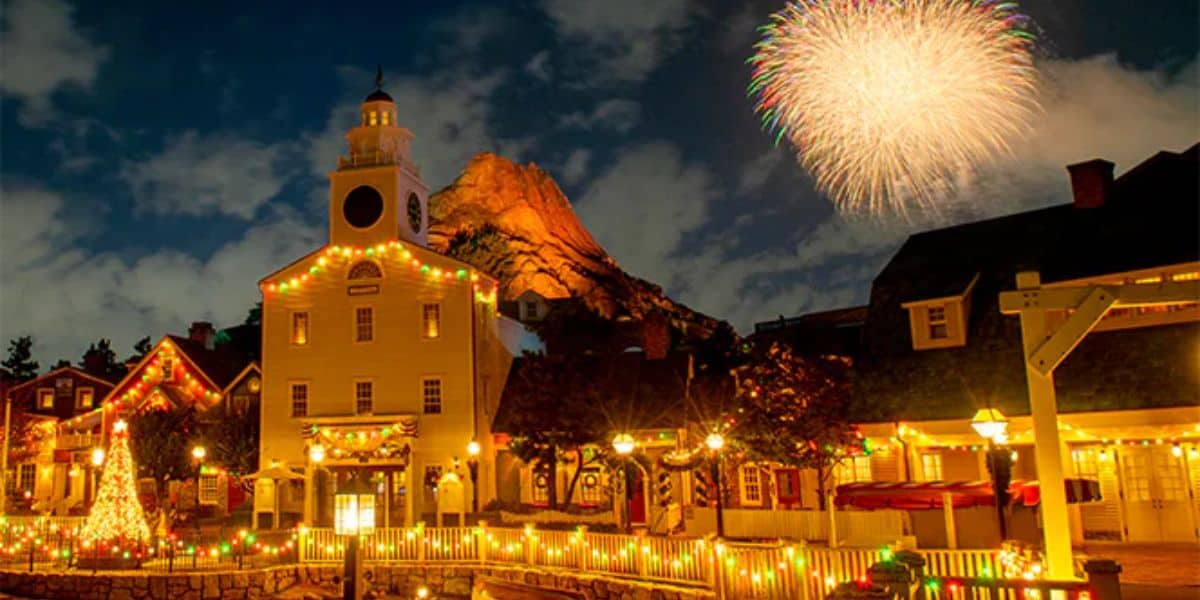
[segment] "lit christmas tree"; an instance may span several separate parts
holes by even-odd
[[[83,540],[117,544],[130,544],[143,543],[149,540],[150,532],[137,493],[134,477],[135,469],[128,442],[129,435],[126,421],[119,420],[113,425],[111,441],[96,499],[85,522],[80,535]]]

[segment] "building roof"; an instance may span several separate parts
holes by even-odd
[[[1104,206],[1083,209],[1067,204],[912,235],[874,281],[857,372],[856,394],[867,394],[870,401],[891,403],[895,419],[968,418],[988,401],[1008,414],[1029,414],[1018,318],[999,313],[998,294],[1015,288],[1015,276],[1019,271],[1040,270],[1044,284],[1200,261],[1200,143],[1181,153],[1161,152],[1116,179]],[[1195,368],[1200,340],[1200,324],[1192,323],[1089,334],[1055,372],[1060,412],[1200,404],[1200,376]],[[970,295],[966,347],[913,351],[908,314],[902,303],[962,294],[976,274],[980,276]]]
[[[868,314],[868,306],[853,307],[805,314],[797,317],[785,318],[781,316],[775,320],[756,323],[754,333],[749,336],[750,341],[777,342],[785,342],[795,350],[805,354],[833,354],[850,357],[856,356],[861,346],[861,332]]]
[[[80,386],[91,386],[94,391],[93,402],[97,403],[113,389],[114,384],[74,366],[67,366],[55,369],[28,381],[8,387],[6,393],[15,406],[31,412],[52,413],[59,418],[69,418],[75,414],[75,389]],[[53,409],[43,409],[35,405],[35,395],[38,388],[51,388],[55,390],[56,400]],[[59,390],[55,382],[64,376],[72,380],[70,390]],[[70,395],[62,401],[57,399],[60,393]]]
[[[620,354],[589,355],[583,366],[596,381],[603,381],[603,390],[607,399],[604,409],[614,428],[631,430],[681,427],[684,423],[689,409],[686,396],[688,369],[688,356],[679,352],[660,360],[647,360],[643,352],[629,352]],[[506,384],[493,423],[493,432],[506,433],[520,400],[515,397],[514,386]],[[508,375],[510,382],[529,361],[524,357],[518,357],[513,362]]]
[[[221,331],[226,332],[236,329],[239,343],[234,343],[229,335],[231,341],[224,343],[215,343],[213,349],[209,349],[202,343],[186,337],[171,335],[167,336],[183,354],[215,384],[222,391],[252,362],[257,358],[257,348],[251,346],[251,341],[259,336],[261,329],[257,326],[241,326]]]

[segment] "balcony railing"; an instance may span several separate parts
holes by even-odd
[[[74,450],[85,449],[99,446],[102,442],[101,437],[97,434],[83,433],[85,434],[67,434],[57,436],[56,445],[56,449],[65,449]]]

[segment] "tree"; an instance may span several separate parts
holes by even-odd
[[[133,347],[135,353],[138,358],[143,357],[151,351],[153,347],[149,336],[145,336],[136,342]]]
[[[564,504],[568,503],[584,465],[599,461],[605,442],[605,428],[596,409],[600,400],[597,383],[588,373],[584,357],[572,355],[550,355],[526,352],[510,377],[508,392],[514,401],[506,432],[511,435],[510,449],[519,459],[534,466],[538,475],[548,477],[549,506],[556,509],[559,505],[555,476],[563,453],[574,452],[576,468]]]
[[[748,458],[815,470],[822,508],[834,467],[845,458],[867,452],[860,434],[852,423],[864,416],[853,404],[849,380],[850,360],[844,357],[826,356],[808,358],[795,354],[786,344],[774,343],[764,351],[752,352],[749,362],[736,370],[738,407],[731,419],[729,441],[745,450]]]
[[[212,463],[222,466],[234,476],[244,476],[255,471],[258,467],[258,459],[259,419],[257,407],[251,407],[247,410],[236,410],[230,406],[228,399],[206,412],[203,416],[205,423],[202,429],[202,436],[210,453]]]
[[[80,533],[81,539],[99,542],[113,542],[119,546],[140,544],[149,541],[150,533],[137,493],[134,475],[136,467],[130,452],[128,427],[124,421],[117,421],[112,428],[111,443],[107,453],[96,498]]]
[[[260,325],[262,316],[262,302],[260,301],[255,304],[255,306],[248,310],[247,315],[244,321],[244,325]]]
[[[156,495],[161,502],[167,480],[182,479],[194,473],[190,455],[191,438],[196,431],[196,418],[194,409],[171,406],[163,409],[151,409],[130,418],[130,426],[133,443],[132,449],[138,465],[139,475],[154,478],[156,486]]]
[[[17,382],[23,382],[31,380],[37,377],[37,372],[40,366],[38,362],[33,360],[31,350],[34,342],[32,336],[22,336],[9,341],[8,357],[4,361],[0,361],[0,365],[8,369]]]
[[[119,363],[115,352],[111,346],[111,341],[106,338],[102,338],[90,345],[88,350],[83,355],[80,366],[92,374],[102,378],[114,380],[124,376],[126,370],[123,364]]]

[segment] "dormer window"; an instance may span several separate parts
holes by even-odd
[[[944,339],[948,337],[948,328],[945,305],[928,307],[928,318],[929,338],[935,340]]]
[[[927,350],[965,346],[967,341],[967,328],[973,288],[979,277],[977,273],[966,285],[960,294],[911,301],[901,304],[908,313],[913,350]]]

